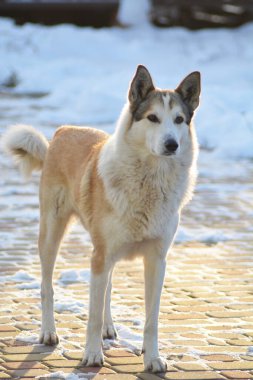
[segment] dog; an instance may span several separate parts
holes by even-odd
[[[178,225],[182,208],[191,199],[197,175],[196,165],[198,153],[198,144],[192,120],[195,111],[199,105],[200,91],[200,73],[196,71],[185,77],[175,90],[162,90],[155,87],[151,75],[145,66],[139,65],[129,87],[127,102],[119,118],[114,134],[109,135],[99,130],[87,127],[63,126],[58,128],[50,144],[43,135],[31,127],[18,125],[10,128],[3,138],[3,144],[8,152],[12,154],[24,175],[29,176],[33,170],[42,170],[40,185],[40,219],[39,248],[42,276],[41,290],[42,320],[40,343],[52,345],[58,344],[53,311],[54,305],[52,279],[56,256],[63,236],[72,217],[76,215],[90,234],[94,248],[91,260],[91,271],[89,313],[86,336],[86,342],[83,364],[89,366],[102,366],[104,359],[102,349],[102,338],[114,339],[118,336],[112,320],[110,305],[112,272],[115,264],[119,259],[132,259],[137,256],[143,256],[145,285],[146,317],[144,329],[143,349],[145,370],[153,372],[165,372],[167,367],[166,361],[159,355],[158,344],[158,319],[160,299],[165,273],[167,252],[172,244]]]

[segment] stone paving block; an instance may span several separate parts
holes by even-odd
[[[68,351],[64,352],[63,356],[67,358],[67,359],[82,360],[83,356],[83,352],[80,350],[73,351],[75,350],[71,351]]]
[[[1,357],[6,361],[15,361],[13,362],[22,361],[34,361],[53,360],[60,360],[64,358],[61,355],[53,353],[38,353],[32,354],[34,353],[30,353],[28,354],[9,354],[2,356]]]
[[[202,355],[206,353],[223,354],[223,353],[236,354],[246,354],[246,350],[245,346],[231,346],[225,345],[227,346],[205,346],[201,347]]]
[[[224,355],[220,354],[221,355],[212,354],[214,355],[206,355],[202,356],[202,359],[209,361],[225,361],[223,362],[237,361],[238,359],[232,356],[228,355]],[[252,358],[253,360],[253,357]]]
[[[183,320],[200,319],[205,319],[206,316],[202,313],[173,313],[170,315],[166,315],[166,319],[171,320]]]
[[[174,320],[176,319],[170,319],[169,322],[165,316],[164,321],[165,323],[166,321],[167,326],[173,326],[177,325],[179,331],[181,326],[185,326],[190,325],[191,327],[194,326],[204,325],[208,326],[212,324],[212,321],[210,320],[206,317],[202,319],[193,319],[189,320],[185,319],[181,320],[180,319]],[[160,319],[162,323],[162,318],[160,318]]]
[[[48,370],[40,369],[21,369],[19,370],[8,370],[7,373],[12,377],[16,377],[14,378],[21,377],[32,377],[34,378],[38,376],[42,376],[48,374],[49,372]]]
[[[0,332],[0,339],[3,339],[18,336],[16,335],[20,334],[20,331],[18,330],[14,331],[10,331]]]
[[[230,340],[234,340],[232,339],[239,340],[245,338],[242,334],[234,333],[228,333],[223,331],[223,332],[216,333],[212,333],[212,337],[217,338],[225,339]]]
[[[12,377],[10,375],[0,369],[0,379],[9,379]]]
[[[83,323],[73,322],[60,322],[62,323],[57,323],[57,327],[59,328],[76,329],[82,329],[83,327]]]
[[[161,349],[161,351],[165,351],[166,353],[168,356],[173,355],[179,355],[177,354],[181,355],[186,354],[189,352],[189,347],[168,347],[170,348],[166,348],[166,351],[163,347],[163,349]],[[202,348],[201,349],[202,351]]]
[[[184,339],[186,340],[181,339],[173,340],[173,339],[169,342],[171,342],[171,344],[178,346],[189,346],[198,347],[207,346],[208,344],[206,340],[197,340]]]
[[[216,370],[253,370],[253,361],[237,361],[235,362],[212,362],[208,363],[208,366]]]
[[[241,359],[251,361],[253,361],[253,355],[240,355]]]
[[[39,305],[41,301],[40,302],[40,298],[35,298],[23,297],[25,298],[20,298],[12,300],[16,303],[19,303],[23,305],[22,307],[24,308],[31,304],[37,304]]]
[[[80,367],[84,367],[81,361],[79,360],[67,360],[61,359],[63,360],[44,360],[43,362],[46,366],[51,367],[58,367],[65,368],[69,367],[73,368]]]
[[[113,366],[117,365],[132,364],[143,364],[143,356],[134,356],[132,357],[122,357],[106,358],[106,362]]]
[[[143,364],[130,364],[128,365],[123,365],[113,366],[113,368],[116,372],[121,373],[127,373],[125,374],[131,373],[135,374],[144,370],[144,368]]]
[[[105,352],[105,356],[110,357],[131,357],[135,356],[134,354],[123,349],[113,349],[111,350],[106,350]]]
[[[10,346],[6,346],[1,349],[1,351],[7,354],[19,354],[42,353],[50,353],[54,351],[56,347],[52,347],[43,345],[35,345],[31,346],[25,345],[27,346],[15,346],[17,347]]]
[[[161,377],[159,375],[148,373],[146,373],[142,372],[144,373],[139,373],[137,374],[138,378],[138,379],[145,380],[161,380]]]
[[[61,341],[61,347],[63,348],[63,352],[68,351],[66,350],[72,351],[78,349],[79,351],[83,351],[83,347],[79,347],[81,346],[78,344],[73,344],[66,341]]]
[[[0,332],[11,332],[20,331],[17,328],[11,325],[2,325],[0,324]],[[2,322],[0,321],[1,324]]]
[[[192,362],[193,363],[177,363],[173,365],[175,367],[180,370],[187,371],[204,371],[208,369],[206,365],[201,364]]]
[[[225,346],[227,345],[225,341],[221,339],[209,338],[211,339],[207,339],[207,343],[211,345],[218,346]]]
[[[197,339],[201,340],[206,339],[206,335],[205,334],[195,333],[182,333],[184,334],[180,334],[180,336],[188,339]]]
[[[93,377],[90,378],[93,380],[138,380],[139,378],[134,375],[128,374],[118,374],[102,375],[98,374]]]
[[[163,326],[159,328],[159,332],[162,333],[162,332],[167,333],[175,333],[173,332],[179,333],[184,332],[188,332],[193,330],[193,327],[191,326],[180,326],[180,327],[176,325],[177,326]]]
[[[235,340],[229,340],[225,341],[230,345],[237,346],[252,346],[252,340],[246,339],[242,339],[238,340],[234,339]]]
[[[43,364],[37,361],[23,361],[21,362],[6,362],[2,364],[3,366],[4,367],[9,370],[20,369],[29,369],[34,368],[47,369],[47,367]]]
[[[28,323],[18,323],[14,326],[18,327],[16,328],[22,331],[25,330],[25,331],[38,330],[39,328],[38,324]]]
[[[210,308],[213,311],[224,311],[224,307],[219,305],[212,305],[212,307],[209,306],[211,305],[205,304],[198,304],[198,305],[180,306],[175,307],[174,309],[180,312],[188,312],[192,311],[199,312],[205,312],[210,311]]]
[[[79,343],[84,344],[85,340],[85,336],[83,335],[84,336],[79,336],[75,335],[73,338],[71,335],[68,336],[64,339],[73,344]]]
[[[0,329],[0,331],[2,326],[3,328],[3,324],[11,324],[13,322],[11,317],[1,316],[0,317],[0,327],[1,325]]]
[[[222,323],[221,324],[209,325],[208,328],[209,330],[214,331],[220,331],[220,330],[224,331],[224,330],[226,331],[234,329],[234,327],[231,323],[231,325]]]
[[[233,371],[223,371],[220,373],[226,377],[226,378],[231,379],[237,380],[242,379],[253,379],[253,374],[251,374],[247,371],[241,371],[235,370]]]
[[[203,372],[203,371],[183,372],[179,371],[181,372],[167,372],[165,376],[161,377],[164,379],[169,380],[214,380],[225,379],[223,376],[215,372],[207,371]]]

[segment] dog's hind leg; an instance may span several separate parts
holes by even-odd
[[[103,338],[106,339],[116,339],[117,337],[117,332],[114,326],[111,313],[111,299],[112,279],[112,270],[110,274],[110,275],[106,292],[105,301],[104,319],[103,332]]]
[[[48,345],[54,345],[58,343],[58,338],[56,332],[54,318],[54,310],[53,291],[52,280],[55,261],[58,250],[65,230],[70,218],[71,214],[70,210],[66,206],[66,204],[63,191],[59,192],[51,189],[49,194],[47,193],[41,200],[41,214],[40,225],[39,248],[41,267],[41,273],[42,277],[41,290],[42,316],[42,322],[39,342]]]

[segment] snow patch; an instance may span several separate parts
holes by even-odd
[[[64,300],[64,301],[59,302],[55,302],[55,304],[54,308],[56,312],[61,313],[65,311],[72,313],[81,314],[83,314],[85,306],[85,304],[81,302],[74,300],[70,299],[66,297]]]
[[[49,374],[36,376],[35,379],[45,379],[49,378],[53,379],[57,379],[76,380],[80,380],[80,379],[84,380],[88,380],[90,379],[85,376],[90,375],[94,375],[94,373],[82,374],[77,373],[79,374],[69,373],[65,373],[62,371],[56,371],[58,372],[53,372]]]
[[[118,334],[118,341],[117,341],[119,345],[125,347],[131,352],[138,353],[141,351],[143,342],[143,335],[135,332],[133,331],[128,327],[118,323],[116,323],[116,326]]]
[[[40,289],[40,283],[36,281],[34,281],[30,283],[25,283],[18,285],[17,284],[17,288],[18,288],[22,290],[27,289]]]
[[[90,270],[88,269],[83,269],[81,270],[65,270],[61,272],[60,277],[58,281],[59,285],[67,285],[65,284],[80,282],[89,283],[90,279]]]
[[[32,334],[28,331],[22,331],[21,333],[16,336],[15,337],[16,340],[33,344],[38,343],[39,338],[38,335]]]
[[[202,242],[208,244],[215,244],[219,242],[223,242],[228,240],[231,238],[222,231],[220,230],[216,230],[212,228],[205,227],[198,225],[198,228],[194,229],[187,228],[180,226],[177,233],[175,240],[176,243],[182,243],[195,241]]]
[[[0,280],[0,282],[15,282],[19,283],[28,282],[34,282],[35,278],[25,271],[23,270],[18,270],[14,275],[10,276],[3,276]]]

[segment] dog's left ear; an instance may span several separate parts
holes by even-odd
[[[199,99],[201,88],[200,76],[200,72],[196,71],[197,72],[193,72],[184,78],[183,80],[175,90],[178,94],[179,93],[183,100],[185,104],[189,107],[191,112],[192,112],[198,107],[199,103]]]
[[[137,104],[143,100],[147,95],[149,92],[155,89],[151,76],[149,72],[144,65],[139,65],[137,68],[135,75],[131,83],[129,91],[128,96],[129,101],[131,105]]]

